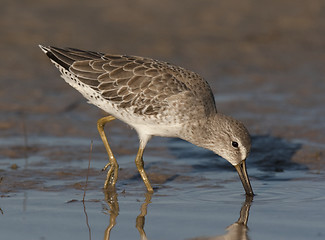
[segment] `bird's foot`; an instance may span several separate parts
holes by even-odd
[[[110,165],[110,167],[107,173],[107,177],[104,185],[104,189],[107,189],[111,187],[114,187],[116,183],[118,175],[118,165],[110,163],[109,163],[101,170],[105,171]]]
[[[109,166],[111,166],[111,163],[107,163],[102,169],[101,171],[106,171]]]

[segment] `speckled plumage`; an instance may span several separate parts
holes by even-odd
[[[147,142],[152,136],[177,137],[184,139],[194,144],[211,150],[228,160],[234,166],[243,163],[249,154],[251,144],[249,133],[241,122],[217,112],[213,95],[210,87],[206,81],[196,73],[168,63],[147,58],[132,56],[106,54],[69,48],[46,47],[40,46],[47,55],[60,71],[65,81],[75,88],[91,103],[133,127],[138,133],[140,140],[140,148],[144,149]],[[245,190],[252,193],[250,185]],[[234,147],[234,141],[239,147]]]
[[[173,104],[175,97],[181,100],[195,104],[197,109],[204,112],[204,114],[209,115],[215,112],[215,105],[211,89],[207,83],[197,74],[180,67],[174,66],[168,63],[141,57],[121,55],[115,55],[99,53],[74,49],[63,49],[50,47],[48,53],[54,56],[64,68],[74,74],[80,82],[90,87],[101,95],[105,99],[116,105],[119,108],[124,109],[138,115],[158,115],[167,109],[176,107]]]

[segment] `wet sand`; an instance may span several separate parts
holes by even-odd
[[[319,183],[324,179],[325,159],[325,83],[324,79],[325,73],[325,5],[323,1],[223,1],[147,1],[110,1],[100,0],[84,2],[76,1],[28,1],[3,1],[0,10],[0,102],[0,207],[5,213],[10,211],[1,205],[1,201],[28,192],[55,192],[67,194],[71,190],[79,199],[83,191],[88,165],[90,142],[94,141],[91,158],[90,179],[88,189],[95,199],[101,199],[101,189],[105,176],[100,170],[106,163],[106,155],[96,129],[96,120],[105,114],[94,106],[87,104],[85,99],[61,79],[58,72],[40,50],[38,44],[78,48],[112,53],[145,56],[167,61],[198,72],[209,82],[214,92],[218,110],[245,122],[253,137],[253,149],[248,165],[253,184],[260,192],[273,181],[308,179]],[[221,160],[217,161],[213,154],[177,140],[155,138],[146,150],[145,161],[149,176],[162,195],[169,193],[168,188],[178,192],[185,189],[180,198],[193,197],[190,185],[197,191],[230,191],[235,187],[229,198],[243,191],[231,167]],[[144,190],[133,163],[138,143],[136,133],[121,122],[115,121],[110,128],[111,144],[121,166],[118,189],[121,205],[121,193],[125,191]],[[70,194],[63,202],[75,199]],[[195,201],[187,206],[191,207],[199,202],[194,196]],[[140,198],[136,193],[130,201]],[[236,204],[239,212],[242,201]],[[164,198],[167,202],[175,199]],[[216,171],[219,177],[214,178]]]

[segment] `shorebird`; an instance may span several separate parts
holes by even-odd
[[[109,163],[104,167],[104,171],[109,167],[104,188],[115,187],[118,175],[118,164],[108,143],[104,130],[105,124],[115,119],[119,119],[135,129],[139,137],[139,148],[135,160],[136,166],[144,182],[148,192],[154,191],[144,170],[143,153],[146,145],[152,136],[171,137],[178,137],[198,146],[208,149],[227,160],[236,168],[247,195],[254,195],[246,169],[246,162],[251,146],[251,139],[248,131],[242,123],[229,116],[217,112],[213,94],[209,84],[199,75],[193,72],[166,62],[135,56],[106,54],[92,51],[87,51],[71,48],[46,47],[39,45],[42,51],[46,54],[59,70],[63,79],[82,94],[88,101],[108,113],[109,115],[98,120],[97,127],[109,157]]]

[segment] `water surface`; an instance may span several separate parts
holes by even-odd
[[[155,189],[155,194],[147,194],[144,185],[138,175],[134,163],[134,155],[123,155],[118,158],[121,169],[116,191],[105,192],[101,189],[106,175],[99,170],[106,164],[105,154],[90,153],[90,139],[56,138],[33,138],[29,140],[30,145],[29,149],[39,148],[27,158],[2,160],[2,169],[1,196],[1,234],[4,239],[16,239],[23,235],[25,239],[109,239],[150,239],[226,239],[292,239],[320,239],[324,236],[323,205],[325,199],[324,172],[314,172],[300,165],[286,161],[299,145],[266,136],[255,136],[253,140],[253,151],[248,161],[248,170],[256,196],[252,199],[247,199],[235,170],[223,159],[218,159],[211,153],[180,140],[155,138],[149,145],[145,155],[146,169]],[[264,160],[265,155],[258,145],[267,142],[279,148],[268,152],[269,164],[273,169],[259,163]],[[75,147],[83,152],[80,159],[68,157],[65,151],[73,153]],[[88,184],[84,202],[83,197],[89,158],[91,158]],[[16,170],[8,168],[9,163],[15,163],[19,166]],[[92,143],[95,149],[101,147],[101,141],[96,141]],[[13,148],[8,138],[7,148]],[[117,141],[124,139],[116,137]],[[160,149],[158,154],[155,149]]]

